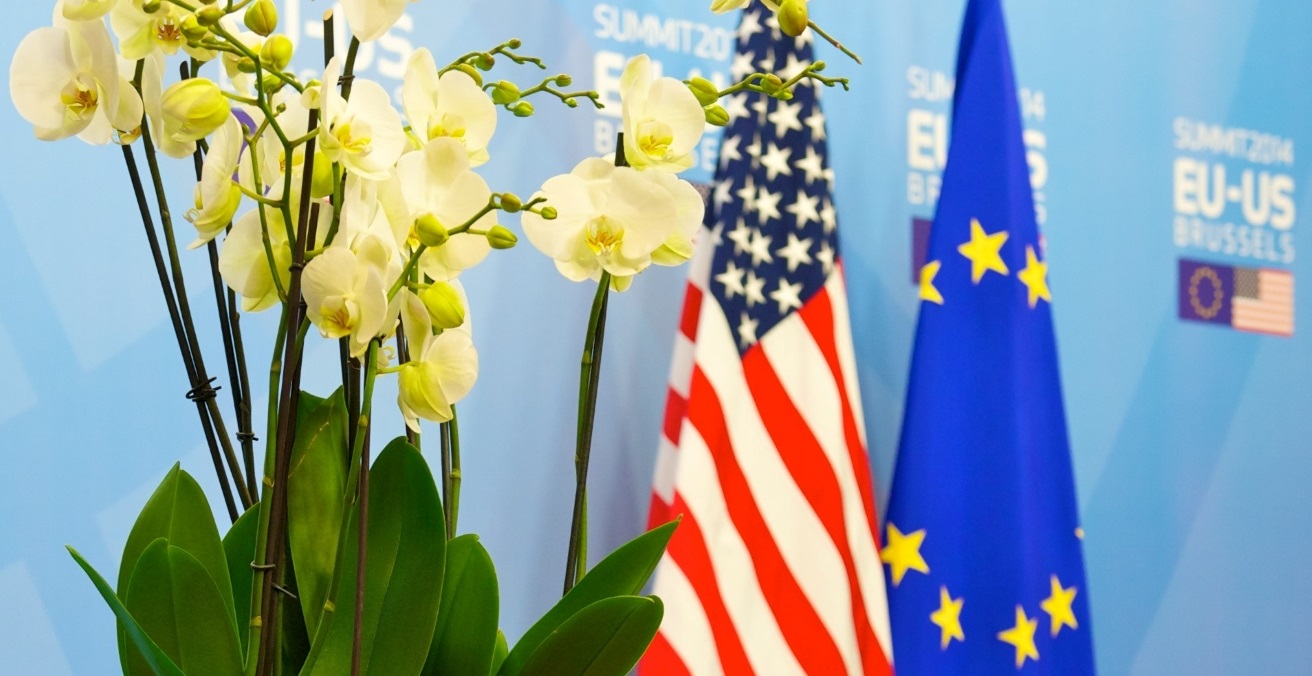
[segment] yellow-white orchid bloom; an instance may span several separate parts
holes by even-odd
[[[449,137],[459,141],[468,151],[471,167],[480,165],[488,160],[487,146],[497,126],[496,107],[490,98],[468,74],[458,70],[451,70],[439,76],[434,58],[428,49],[422,47],[412,55],[403,81],[402,94],[403,107],[413,133],[422,144],[436,138]]]
[[[229,116],[225,124],[215,131],[209,143],[209,151],[205,158],[202,170],[202,177],[195,190],[195,208],[187,212],[186,218],[197,229],[198,238],[187,247],[193,249],[210,241],[227,227],[241,203],[242,195],[240,188],[232,179],[238,168],[243,146],[243,133],[240,125],[235,117]]]
[[[361,177],[376,181],[386,179],[407,145],[399,114],[392,105],[388,92],[376,82],[356,78],[349,101],[343,99],[337,87],[340,71],[339,59],[333,59],[326,68],[320,95],[322,123],[319,129],[319,142],[329,160],[339,163],[348,171]]]
[[[350,355],[358,357],[366,351],[370,342],[381,330],[387,314],[387,290],[377,269],[348,246],[334,244],[310,261],[304,270],[302,284],[308,316],[325,338],[349,338]]]
[[[413,229],[418,221],[431,217],[448,230],[464,224],[489,203],[491,191],[484,179],[471,170],[465,148],[453,138],[439,138],[432,141],[420,152],[410,153],[401,158],[396,171],[408,214],[405,222]],[[439,246],[427,248],[422,254],[419,265],[424,274],[436,281],[447,281],[482,261],[491,250],[485,235],[466,232],[454,234]],[[486,231],[496,225],[495,211],[479,218],[470,229]]]
[[[135,90],[119,73],[118,63],[108,31],[101,21],[69,22],[58,19],[59,25],[37,29],[26,36],[16,49],[10,70],[10,94],[15,106],[24,119],[34,125],[36,137],[45,140],[57,140],[77,135],[88,143],[103,144],[110,141],[115,130],[130,131],[140,126],[143,105]]]
[[[367,42],[378,39],[387,33],[396,23],[404,13],[408,3],[416,0],[341,0],[352,34],[362,42]]]
[[[135,61],[155,52],[170,56],[187,47],[187,39],[183,33],[183,25],[191,13],[165,0],[154,13],[148,13],[143,9],[144,0],[118,0],[110,12],[110,24],[118,40],[121,53],[124,58]],[[213,57],[210,53],[188,50],[191,54],[203,60]]]
[[[267,220],[269,241],[273,254],[273,268],[277,270],[279,282],[275,282],[264,244],[264,235],[258,208],[245,213],[237,219],[220,249],[219,268],[225,283],[243,298],[242,309],[247,312],[258,312],[279,303],[278,284],[285,290],[290,280],[290,268],[292,256],[285,223],[280,209],[264,207],[264,215]],[[332,207],[321,203],[316,230],[317,236],[314,248],[322,245],[332,220]],[[292,193],[292,204],[299,204],[297,189]],[[292,208],[293,221],[299,217],[297,210]]]
[[[402,316],[412,360],[401,366],[398,381],[398,404],[408,427],[418,432],[420,418],[436,422],[447,422],[453,417],[451,406],[466,396],[476,382],[478,373],[478,356],[470,334],[464,327],[445,330],[434,336],[428,311],[421,300],[408,290],[403,290]]]
[[[620,86],[622,107],[625,156],[630,165],[637,169],[655,169],[679,173],[693,165],[692,152],[700,141],[706,126],[704,108],[685,84],[671,77],[652,78],[650,59],[645,54],[631,59],[622,74]]]
[[[680,198],[655,172],[641,172],[629,167],[617,168],[599,157],[582,161],[571,173],[550,178],[539,193],[557,213],[555,220],[547,220],[537,213],[525,212],[522,217],[523,230],[535,247],[555,260],[557,269],[570,280],[599,279],[603,270],[618,278],[635,275],[653,263],[653,253],[667,242],[680,218]]]
[[[117,4],[118,0],[63,0],[62,5],[62,16],[69,21],[88,21],[102,18]]]
[[[673,228],[664,243],[652,253],[653,264],[665,266],[677,266],[691,259],[694,253],[694,236],[700,230],[704,217],[705,203],[700,193],[688,182],[668,173],[653,173],[656,182],[666,189],[674,200],[676,215]]]

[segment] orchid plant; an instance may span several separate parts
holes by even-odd
[[[677,523],[666,524],[629,542],[586,572],[586,483],[609,293],[626,290],[650,266],[687,262],[704,210],[701,193],[677,175],[692,165],[691,154],[710,124],[729,121],[719,98],[747,89],[786,100],[802,79],[847,87],[846,79],[821,76],[823,61],[787,78],[758,72],[722,91],[706,80],[655,77],[645,55],[630,61],[620,82],[623,125],[613,157],[583,159],[570,173],[549,179],[529,200],[491,187],[475,169],[488,162],[499,113],[531,118],[536,97],[602,106],[596,91],[567,91],[573,78],[561,73],[527,87],[489,74],[504,63],[546,68],[515,39],[441,63],[427,48],[412,55],[396,105],[386,88],[353,72],[360,44],[383,37],[403,15],[408,0],[341,0],[352,38],[344,54],[336,54],[333,12],[326,13],[322,78],[303,82],[290,68],[296,47],[279,27],[273,0],[57,0],[52,24],[29,33],[14,53],[10,81],[13,104],[44,141],[72,137],[121,149],[231,524],[221,536],[205,496],[193,478],[175,465],[141,512],[125,546],[115,586],[69,548],[117,618],[121,666],[125,674],[624,674],[636,663],[660,626],[662,602],[641,594]],[[456,406],[475,386],[480,368],[460,274],[518,241],[503,221],[516,214],[529,241],[568,279],[598,283],[581,366],[574,510],[562,600],[511,647],[498,629],[498,586],[492,559],[473,534],[457,536],[461,475]],[[211,267],[236,431],[231,434],[198,338],[180,260],[202,249]],[[242,316],[272,311],[281,317],[272,343],[260,469]],[[302,356],[311,340],[340,344],[342,387],[325,398],[300,391]],[[191,161],[197,184],[183,215],[196,234],[184,253],[165,192],[163,157]],[[406,430],[371,459],[375,382],[393,374]],[[788,36],[820,28],[808,19],[805,0],[767,1]],[[436,474],[421,450],[421,420],[440,425]],[[714,0],[714,12],[741,8],[751,0]]]

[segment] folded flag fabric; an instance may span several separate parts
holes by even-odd
[[[1036,224],[1016,90],[1001,0],[970,0],[959,47],[952,133],[942,192],[919,281],[921,302],[899,451],[891,493],[882,558],[886,565],[895,655],[899,674],[1086,674],[1094,670],[1082,542],[1055,346],[1045,252]]]
[[[732,118],[723,138],[712,203],[689,282],[672,373],[652,504],[652,523],[684,516],[653,583],[667,610],[661,631],[639,668],[642,674],[815,675],[890,674],[890,638],[870,474],[831,189],[824,120],[813,84],[802,84],[788,102],[749,92],[734,95],[725,105]],[[756,71],[796,73],[811,63],[810,36],[795,40],[782,35],[766,7],[756,2],[743,12],[734,67],[735,80]]]

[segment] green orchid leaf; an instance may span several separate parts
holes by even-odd
[[[155,539],[164,538],[171,545],[187,551],[199,561],[219,589],[232,626],[237,627],[236,611],[226,556],[210,506],[199,484],[176,463],[142,509],[128,537],[120,563],[117,587],[118,596],[126,605],[130,596],[129,585],[141,554]],[[126,671],[127,638],[124,629],[120,624],[118,635],[121,663]]]
[[[336,563],[347,477],[348,413],[341,389],[325,400],[302,391],[299,400],[296,434],[291,456],[287,483],[290,551],[299,586],[299,599],[306,627],[310,635],[314,634],[329,594]]]
[[[282,674],[298,674],[306,662],[311,646],[311,640],[306,628],[303,614],[295,611],[296,607],[291,597],[285,597],[283,601],[281,636],[281,644]],[[285,574],[285,588],[291,594],[299,598],[298,573],[293,565],[288,565]]]
[[[484,674],[490,672],[498,637],[499,592],[496,574],[492,559],[475,535],[466,534],[447,542],[446,564],[438,622],[423,672],[423,676],[441,676],[449,674]]]
[[[663,554],[678,523],[676,519],[643,534],[614,551],[583,577],[578,584],[523,635],[510,652],[502,666],[500,673],[504,676],[516,676],[545,639],[568,619],[595,602],[611,597],[635,595],[643,589]]]
[[[503,632],[498,629],[491,667],[489,671],[489,676],[496,676],[505,660],[508,654],[509,650],[508,642]]]
[[[138,649],[142,659],[156,676],[183,676],[183,672],[177,666],[146,633],[131,614],[124,606],[106,580],[72,547],[67,547],[70,554],[87,575],[119,621],[119,626],[123,628],[127,640]]]
[[[260,507],[258,502],[237,520],[223,538],[223,546],[231,582],[232,594],[236,610],[236,627],[244,655],[247,647],[254,574],[253,564],[256,545]]]
[[[442,507],[433,476],[422,455],[403,438],[396,439],[381,452],[371,471],[361,672],[373,676],[420,673],[432,643],[442,596],[446,538]],[[337,676],[350,673],[355,606],[359,510],[357,505],[352,512],[338,583],[330,612],[326,610],[303,674],[311,676]]]
[[[130,582],[126,608],[148,635],[155,639],[160,649],[189,676],[240,676],[244,669],[239,639],[223,594],[201,562],[189,552],[171,544],[164,538],[157,538],[142,552]],[[131,676],[155,674],[155,667],[134,647],[129,649],[127,673]]]
[[[664,611],[662,603],[658,597],[618,596],[593,603],[569,619],[544,640],[521,671],[522,676],[625,676],[643,655],[660,626]]]

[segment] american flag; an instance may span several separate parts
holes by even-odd
[[[891,642],[872,488],[831,192],[833,176],[827,160],[825,124],[814,84],[804,84],[788,102],[746,91],[726,100],[731,121],[724,133],[711,205],[691,273],[675,353],[652,500],[651,521],[655,525],[680,515],[684,517],[656,574],[655,589],[668,608],[662,629],[639,667],[642,675],[708,674],[891,674]],[[785,37],[759,2],[743,12],[732,71],[735,81],[753,72],[799,73],[812,59],[810,33],[796,40]]]
[[[1292,337],[1294,330],[1294,288],[1293,275],[1290,271],[1271,269],[1252,269],[1235,267],[1234,276],[1234,295],[1232,303],[1232,324],[1236,329]]]

